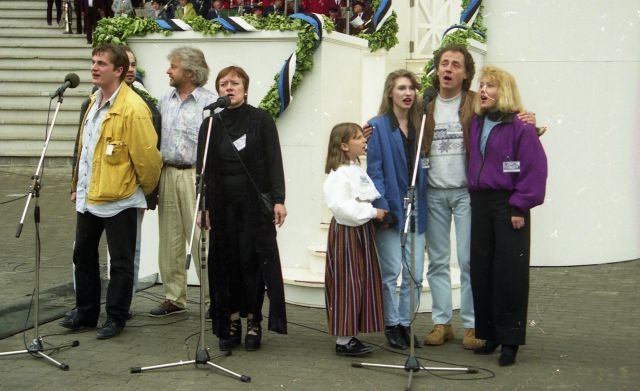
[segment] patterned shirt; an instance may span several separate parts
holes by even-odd
[[[432,187],[446,189],[466,187],[467,182],[465,156],[466,151],[463,133],[459,118],[459,110],[461,99],[461,94],[451,99],[444,99],[438,96],[436,100],[434,113],[435,125],[434,134],[429,156],[428,184]]]
[[[189,94],[183,102],[180,97],[179,92],[174,88],[160,99],[158,106],[162,120],[162,128],[160,150],[164,164],[190,165],[195,165],[196,161],[199,128],[204,118],[203,108],[217,100],[218,96],[214,93],[202,87],[198,87]]]

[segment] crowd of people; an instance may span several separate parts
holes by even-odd
[[[422,342],[437,347],[454,338],[450,262],[450,230],[453,217],[460,271],[462,346],[479,354],[490,354],[501,346],[500,366],[514,365],[519,346],[525,344],[531,216],[530,210],[544,201],[547,171],[546,159],[532,113],[523,109],[515,80],[507,71],[491,66],[482,67],[478,93],[470,89],[476,66],[465,45],[451,44],[436,51],[432,91],[420,99],[418,77],[408,70],[397,70],[387,75],[378,114],[362,126],[351,122],[338,123],[330,132],[325,168],[324,199],[333,216],[327,235],[325,294],[329,334],[336,337],[336,355],[359,356],[374,350],[356,338],[359,333],[383,332],[390,347],[398,350],[420,345],[413,323],[420,299],[426,252],[428,259],[426,275],[433,301],[432,328]],[[201,271],[197,238],[207,241],[210,267],[199,278],[206,293],[205,305],[221,350],[230,351],[243,343],[247,351],[261,349],[264,295],[269,297],[268,331],[288,333],[282,273],[276,235],[287,217],[283,163],[276,125],[268,113],[247,103],[251,77],[238,65],[220,69],[213,84],[215,92],[205,88],[211,72],[201,49],[185,46],[174,48],[167,57],[168,91],[155,103],[135,76],[136,56],[127,48],[106,43],[92,49],[91,78],[96,90],[82,106],[72,173],[71,199],[77,212],[76,239],[73,254],[77,306],[59,323],[70,331],[96,327],[100,311],[98,242],[105,231],[111,264],[105,309],[108,317],[96,335],[101,340],[119,335],[132,315],[130,309],[139,267],[140,229],[145,209],[159,208],[159,268],[166,296],[148,315],[160,318],[187,311],[185,256],[194,231],[191,251],[197,272]],[[360,166],[360,156],[367,152],[367,169]],[[204,202],[196,207],[197,187]],[[219,103],[223,96],[222,111],[210,105]],[[422,115],[426,118],[424,130],[420,128]]]
[[[370,0],[359,0],[352,3],[351,10],[347,8],[345,0],[265,0],[261,1],[245,0],[96,0],[64,0],[70,8],[67,14],[69,24],[73,33],[86,35],[87,43],[91,44],[93,33],[99,20],[108,17],[142,17],[156,19],[180,19],[186,21],[201,16],[209,20],[221,17],[252,14],[257,17],[265,17],[272,14],[289,15],[297,12],[325,14],[334,24],[335,31],[355,35],[364,32],[372,32],[372,18],[373,14]],[[46,17],[48,25],[53,25],[55,5],[55,22],[61,27],[65,22],[64,15],[63,0],[48,0]]]

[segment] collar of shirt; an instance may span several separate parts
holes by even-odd
[[[103,104],[102,99],[103,92],[102,88],[98,89],[95,93],[95,103],[99,106],[97,107],[101,108],[108,102],[110,106],[114,106],[113,105],[118,94],[120,89],[120,84],[118,87],[112,95],[108,100],[108,101]]]

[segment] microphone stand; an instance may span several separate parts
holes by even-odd
[[[31,198],[35,198],[34,216],[36,249],[35,256],[34,297],[34,337],[30,345],[23,350],[13,351],[0,353],[0,357],[23,354],[30,354],[32,357],[45,359],[60,369],[65,371],[69,370],[69,366],[56,360],[44,353],[43,339],[39,334],[39,294],[41,254],[41,244],[39,232],[40,214],[39,200],[41,185],[41,171],[44,159],[52,133],[53,128],[63,99],[63,94],[61,91],[58,95],[58,100],[52,121],[46,135],[46,138],[36,171],[32,177],[32,181],[21,218],[17,226],[15,237],[19,238],[21,234],[26,214],[28,210]],[[68,343],[51,349],[58,349],[66,347],[74,347],[79,345],[79,341],[75,340]]]
[[[417,283],[415,276],[415,225],[416,213],[415,204],[417,175],[419,166],[424,132],[427,116],[426,103],[423,107],[423,111],[419,137],[415,156],[412,179],[408,188],[405,200],[405,223],[401,238],[401,246],[403,257],[403,267],[408,267],[405,260],[406,240],[410,233],[411,244],[410,253],[410,275],[411,279],[410,286],[410,319],[415,319],[415,315],[418,307],[415,302],[415,291]],[[352,367],[356,368],[371,367],[384,368],[403,369],[408,372],[408,380],[405,389],[410,391],[412,382],[413,373],[419,371],[420,369],[430,371],[452,371],[470,373],[478,373],[477,368],[465,367],[426,367],[421,365],[415,355],[415,327],[410,327],[409,343],[410,345],[409,355],[404,365],[374,364],[376,363],[352,363]]]
[[[165,368],[194,364],[196,368],[200,365],[209,365],[219,370],[228,374],[245,383],[251,381],[251,377],[239,374],[225,368],[210,361],[208,349],[205,344],[205,286],[208,286],[206,236],[201,234],[201,244],[200,265],[201,269],[200,278],[200,335],[195,360],[182,361],[145,367],[132,367],[129,373],[140,373],[144,371]],[[197,186],[196,208],[195,206],[194,217],[200,209],[201,224],[205,224],[206,220],[205,198],[204,194],[205,182],[205,174],[208,151],[212,125],[214,116],[212,114],[209,118],[206,140],[203,155],[202,165]],[[188,252],[186,256],[185,267],[188,271],[192,254],[191,253],[192,246],[195,234],[196,219],[194,218]],[[230,356],[232,351],[228,351],[216,357],[226,356]]]

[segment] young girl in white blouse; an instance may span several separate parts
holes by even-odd
[[[381,196],[360,164],[359,158],[366,150],[366,140],[359,125],[352,123],[340,123],[332,129],[329,142],[325,171],[328,175],[324,184],[324,195],[326,204],[333,214],[328,233],[325,278],[325,301],[330,335],[336,336],[336,354],[343,356],[356,356],[370,353],[373,349],[359,341],[356,337],[358,332],[370,333],[384,331],[383,304],[381,280],[372,219],[383,220],[386,211],[372,207],[372,202]]]

